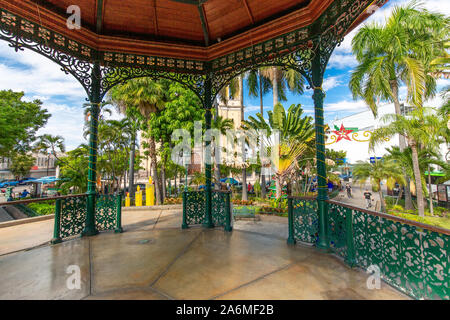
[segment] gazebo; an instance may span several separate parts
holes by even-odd
[[[211,128],[211,108],[218,92],[235,77],[246,71],[265,66],[294,69],[302,74],[313,93],[315,114],[318,199],[289,199],[289,244],[299,241],[313,243],[319,248],[333,251],[351,264],[366,268],[375,263],[383,266],[382,274],[385,280],[415,297],[449,297],[448,230],[428,226],[406,220],[342,205],[328,199],[326,177],[323,105],[325,94],[322,85],[327,63],[333,51],[347,34],[388,0],[132,0],[128,1],[114,0],[0,0],[0,37],[16,50],[30,49],[58,63],[64,72],[75,77],[86,91],[91,107],[89,147],[90,151],[89,179],[83,221],[73,222],[83,226],[83,235],[97,234],[96,207],[113,200],[96,196],[97,128],[99,108],[106,93],[116,85],[137,77],[163,78],[177,81],[190,89],[200,98],[205,111],[206,129]],[[200,223],[209,228],[222,223],[229,230],[229,199],[212,192],[212,167],[206,163],[206,189],[201,199],[188,193],[184,194],[183,227]],[[71,234],[81,233],[78,226]],[[411,256],[420,260],[412,262]]]
[[[323,90],[321,86],[328,59],[336,46],[342,41],[344,35],[379,7],[387,0],[325,0],[240,0],[232,1],[210,0],[136,0],[124,2],[119,0],[78,0],[73,8],[73,1],[1,0],[1,15],[0,38],[9,42],[16,51],[27,48],[47,57],[61,66],[63,71],[75,77],[85,89],[91,105],[90,158],[85,235],[95,234],[95,194],[97,143],[96,137],[99,105],[109,89],[129,79],[139,77],[164,78],[178,81],[195,92],[201,100],[205,110],[206,130],[211,127],[211,108],[216,95],[231,79],[248,70],[262,66],[275,66],[295,69],[303,75],[314,92],[319,182],[319,207],[322,235],[325,231],[324,216],[327,193],[324,154]],[[211,166],[206,164],[206,179],[205,224],[212,228],[212,205]],[[319,246],[326,246],[324,237],[319,237]],[[68,25],[70,18],[73,25]]]

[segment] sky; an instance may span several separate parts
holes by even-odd
[[[37,134],[48,133],[54,135],[60,135],[64,137],[67,150],[72,150],[85,141],[82,134],[83,130],[83,105],[86,101],[86,93],[77,80],[61,71],[58,65],[44,57],[29,50],[15,52],[5,41],[0,41],[0,90],[24,91],[26,100],[40,99],[44,106],[52,116],[44,127]],[[326,97],[324,105],[326,123],[337,118],[341,118],[368,109],[362,100],[353,100],[348,84],[352,70],[358,64],[351,52],[351,40],[358,30],[360,26],[346,36],[340,46],[336,48],[330,60],[325,74],[323,86],[326,92]],[[306,114],[313,116],[312,90],[308,90],[301,96],[287,93],[288,100],[282,104],[287,108],[292,104],[302,104]],[[375,12],[365,23],[374,21],[383,22],[389,15],[394,5],[405,4],[409,2],[405,0],[390,0],[387,4]],[[427,9],[450,15],[450,1],[434,0],[428,0],[423,2]],[[245,87],[244,104],[246,108],[246,117],[256,114],[260,109],[259,99],[247,96]],[[272,93],[270,92],[264,97],[265,117],[267,111],[273,109],[273,102]],[[438,80],[438,90],[450,84],[450,80]],[[441,103],[440,98],[436,97],[427,105],[438,107]],[[120,115],[114,112],[109,118],[120,119]],[[406,93],[406,88],[402,87],[400,91],[401,96]]]

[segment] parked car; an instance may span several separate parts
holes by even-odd
[[[7,181],[0,183],[0,188],[4,188],[13,186],[17,186],[19,183],[19,181]]]
[[[38,179],[30,177],[28,178],[23,179],[18,182],[19,185],[25,185],[29,184],[29,183],[34,181]]]

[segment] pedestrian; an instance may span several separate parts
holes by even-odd
[[[368,191],[370,190],[366,189],[363,195],[364,198],[366,202],[366,209],[369,209],[372,205],[372,198],[371,200],[372,194]]]
[[[348,182],[346,185],[346,189],[348,198],[352,198],[352,192],[351,188],[352,189],[350,185],[349,184]]]

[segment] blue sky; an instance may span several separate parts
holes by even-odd
[[[0,40],[0,90],[9,89],[26,92],[26,98],[31,100],[37,98],[43,101],[45,107],[52,115],[47,124],[39,133],[47,133],[64,136],[67,150],[73,149],[84,141],[82,134],[83,128],[83,110],[82,106],[85,102],[86,95],[82,87],[72,76],[66,75],[61,71],[59,66],[44,57],[28,50],[16,53],[6,42]],[[340,118],[367,109],[366,105],[360,100],[354,101],[348,87],[348,83],[352,69],[356,66],[356,61],[351,53],[351,40],[358,29],[354,29],[344,40],[340,47],[336,48],[331,58],[325,75],[323,88],[328,92],[325,101],[325,122],[330,121],[337,117]],[[288,101],[282,103],[287,107],[294,103],[301,103],[308,115],[313,115],[312,91],[308,90],[302,96],[287,94]],[[382,22],[390,13],[394,5],[408,3],[404,0],[391,0],[382,8],[376,11],[367,21],[375,21]],[[450,1],[434,0],[423,1],[428,10],[437,10],[442,13],[450,15]],[[246,116],[256,114],[259,110],[259,98],[252,98],[244,93],[244,104],[246,108]],[[265,113],[273,108],[272,94],[268,93],[264,98]],[[450,80],[441,80],[437,83],[439,88],[450,84]],[[429,103],[439,106],[439,97]],[[113,114],[111,118],[119,118],[119,114]],[[400,93],[405,93],[405,88],[401,88]]]

